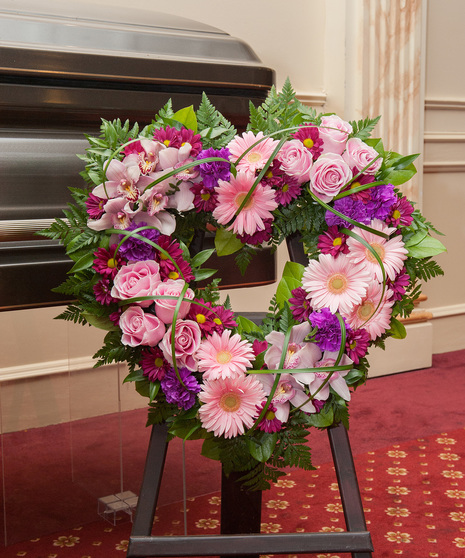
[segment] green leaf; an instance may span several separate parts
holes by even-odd
[[[180,123],[187,128],[191,130],[195,133],[197,132],[197,119],[192,104],[191,106],[183,108],[178,111],[174,114],[172,118]]]
[[[160,387],[160,382],[156,381],[157,382],[150,382],[149,385],[149,399],[150,403],[155,399],[159,391]]]
[[[216,232],[215,239],[215,245],[218,256],[226,256],[234,253],[238,251],[243,247],[243,243],[238,239],[234,233],[223,228],[219,228]]]
[[[135,381],[139,381],[144,378],[143,373],[141,369],[136,369],[138,370],[134,370],[131,372],[124,378],[123,383],[131,382]]]
[[[82,315],[88,323],[97,328],[107,331],[115,331],[119,329],[108,317],[102,317],[96,316],[87,312],[82,312]]]
[[[212,276],[217,273],[218,270],[214,269],[211,269],[206,268],[202,269],[194,269],[193,271],[194,277],[196,281],[201,281],[206,279]]]
[[[419,154],[415,154],[406,156],[401,156],[395,153],[391,152],[391,157],[389,161],[388,167],[397,170],[401,170],[411,168],[413,163],[419,156]],[[398,157],[393,158],[394,155],[398,155]]]
[[[242,316],[237,316],[236,321],[238,325],[238,332],[239,334],[246,333],[251,333],[260,331],[260,327],[252,321]]]
[[[205,439],[202,445],[201,455],[210,459],[216,460],[220,460],[220,448],[215,437],[212,436]]]
[[[435,256],[441,253],[446,251],[446,248],[439,240],[429,236],[426,236],[422,241],[417,244],[413,246],[408,246],[408,256],[416,258],[423,258]]]
[[[289,301],[289,299],[293,296],[291,291],[301,286],[301,280],[305,267],[295,262],[286,262],[283,272],[283,276],[278,285],[276,293],[276,300],[279,306],[282,307],[284,303]]]
[[[405,242],[405,246],[408,248],[412,246],[414,246],[418,244],[425,239],[428,234],[427,230],[421,229],[414,234]]]
[[[379,138],[368,138],[364,140],[364,143],[374,148],[383,158],[384,160],[385,156],[385,152],[382,140]]]
[[[391,170],[390,168],[386,169],[387,172],[382,174],[382,179],[387,183],[389,183],[395,186],[401,185],[409,180],[417,173],[415,166],[411,165],[403,170]]]
[[[191,261],[191,265],[194,267],[199,267],[209,259],[215,251],[214,247],[213,249],[210,249],[204,250],[198,253],[193,257]]]
[[[391,319],[389,334],[390,333],[393,338],[398,339],[403,339],[407,336],[406,330],[404,326],[400,321],[395,318]]]
[[[246,439],[248,448],[253,458],[260,462],[266,462],[271,456],[276,445],[278,437],[276,432],[274,433],[266,433],[266,432],[261,435],[256,437],[249,437]]]
[[[90,268],[92,265],[94,260],[94,256],[92,251],[85,254],[77,260],[75,264],[73,266],[70,271],[68,271],[69,274],[74,273]]]
[[[332,425],[334,421],[334,412],[332,407],[327,408],[323,408],[319,413],[308,414],[306,418],[307,423],[317,428],[325,428]]]

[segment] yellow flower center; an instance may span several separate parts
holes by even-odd
[[[219,351],[217,354],[216,359],[219,364],[226,364],[230,362],[232,358],[232,356],[231,352],[227,351]]]
[[[338,237],[334,238],[333,242],[333,246],[338,246],[342,245],[342,239],[341,237]]]
[[[171,279],[175,280],[179,278],[179,273],[178,273],[175,271],[170,271],[168,275],[169,279]]]
[[[171,140],[167,139],[163,141],[164,145],[168,147],[170,145],[170,141]]]
[[[110,268],[115,268],[117,267],[117,263],[115,259],[116,258],[109,258],[107,262],[107,266]]]
[[[229,412],[233,412],[237,411],[240,407],[241,401],[239,394],[233,392],[229,392],[222,395],[220,402],[220,406],[224,411]]]
[[[248,193],[241,193],[237,195],[235,200],[237,207],[240,207],[244,200],[247,194]],[[253,204],[253,196],[250,196],[246,203],[242,209],[246,209],[250,208]]]
[[[205,194],[201,194],[201,196],[199,197],[201,197],[203,201],[208,201],[210,199],[211,195],[208,193],[203,193]]]
[[[395,220],[396,218],[396,220],[400,218],[401,216],[401,215],[400,211],[396,209],[395,211],[394,209],[393,215],[392,215]]]
[[[360,182],[356,181],[354,182],[350,185],[350,189],[353,189],[358,187],[361,186]]]
[[[163,359],[161,357],[157,357],[154,362],[155,366],[159,368],[163,366]]]
[[[221,320],[217,317],[213,319],[213,322],[218,325],[222,325],[222,324]]]
[[[329,278],[327,287],[329,291],[334,294],[338,294],[344,291],[347,287],[347,280],[345,276],[341,274],[335,274]]]
[[[288,191],[289,190],[289,186],[288,184],[284,184],[282,188],[282,192],[284,192],[284,193]]]
[[[270,421],[275,419],[275,413],[273,411],[269,410],[267,410],[267,411],[264,418],[266,419],[264,420],[268,420]]]
[[[252,163],[254,163],[258,162],[262,159],[262,155],[258,152],[251,151],[247,156],[247,160]]]
[[[368,320],[373,314],[375,309],[375,304],[371,301],[367,300],[358,308],[357,313],[360,319],[364,320]]]
[[[377,243],[371,243],[370,245],[378,255],[380,257],[381,261],[384,261],[385,253],[383,246]],[[368,260],[372,263],[379,263],[372,252],[370,250],[366,249],[366,256]]]
[[[200,324],[204,324],[206,322],[206,318],[204,314],[199,313],[199,314],[196,315],[196,321]]]
[[[308,149],[311,149],[314,145],[314,141],[310,138],[306,138],[303,142],[304,146]]]

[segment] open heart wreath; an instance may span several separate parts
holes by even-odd
[[[168,422],[170,434],[184,439],[203,438],[203,455],[222,461],[225,472],[244,471],[243,482],[250,489],[265,489],[281,475],[285,466],[312,468],[307,438],[310,427],[325,428],[340,421],[348,427],[348,405],[352,391],[367,380],[369,347],[382,346],[386,337],[404,338],[406,332],[399,318],[409,316],[423,282],[444,272],[432,258],[446,249],[430,232],[437,232],[397,187],[415,174],[414,156],[403,156],[385,149],[381,140],[369,137],[379,118],[348,123],[334,114],[319,114],[299,102],[288,80],[279,94],[273,87],[266,101],[258,108],[251,106],[248,130],[240,135],[204,95],[198,109],[187,107],[175,112],[169,101],[146,127],[102,120],[100,137],[90,137],[82,175],[88,186],[71,190],[74,201],[42,235],[61,241],[74,264],[66,281],[55,290],[77,299],[58,317],[108,330],[103,346],[96,354],[97,366],[115,362],[126,362],[130,371],[125,381],[135,382],[138,393],[149,398],[148,424]],[[220,303],[219,276],[200,289],[198,283],[212,277],[216,271],[202,267],[216,249],[218,256],[234,254],[240,270],[254,264],[253,255],[265,245],[276,249],[283,240],[297,233],[308,257],[307,266],[288,261],[265,318],[258,324],[234,314],[227,299]],[[200,231],[215,231],[215,249],[193,251],[192,246]]]

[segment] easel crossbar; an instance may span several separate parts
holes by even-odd
[[[233,556],[253,554],[309,553],[320,552],[372,552],[373,548],[369,532],[317,533],[305,533],[272,535],[268,534],[183,536],[134,536],[130,538],[127,558],[165,557],[194,556]]]

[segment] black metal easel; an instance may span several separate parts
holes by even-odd
[[[168,427],[163,425],[153,425],[139,499],[132,531],[129,542],[127,558],[210,556],[233,556],[247,558],[264,554],[284,554],[288,553],[305,554],[321,552],[351,553],[352,558],[371,558],[373,547],[370,534],[367,530],[348,434],[344,426],[339,424],[327,430],[343,508],[347,532],[333,533],[260,534],[261,492],[244,492],[232,476],[222,475],[221,535],[163,536],[152,536],[151,534],[166,456]],[[287,239],[290,260],[304,264],[308,262],[298,237],[294,236]]]

